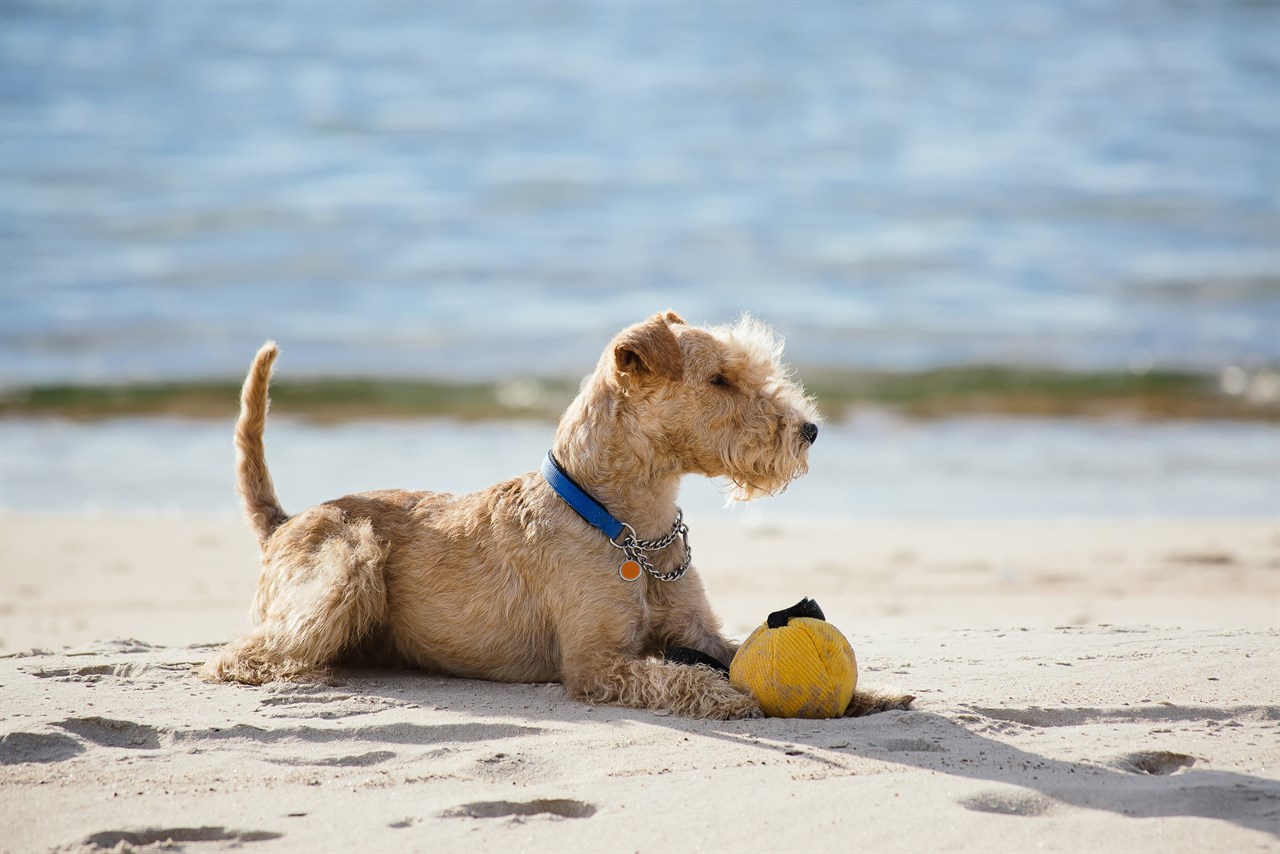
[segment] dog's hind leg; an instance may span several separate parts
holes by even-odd
[[[245,636],[227,645],[198,671],[203,679],[258,684],[279,680],[303,680],[323,678],[326,668],[357,648],[381,627],[386,614],[386,592],[383,572],[387,546],[375,535],[370,519],[347,520],[337,508],[320,506],[299,517],[278,532],[269,545],[255,603],[258,625]]]

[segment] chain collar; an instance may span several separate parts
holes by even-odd
[[[587,522],[602,532],[613,546],[623,551],[626,558],[619,568],[619,575],[626,581],[637,580],[643,570],[659,581],[669,582],[679,580],[687,571],[691,562],[691,548],[688,541],[688,528],[683,522],[683,515],[679,506],[671,531],[656,540],[641,540],[632,526],[615,518],[561,468],[552,453],[548,452],[540,471],[547,482],[557,494],[564,501]],[[659,573],[646,553],[659,552],[669,547],[678,537],[684,542],[685,556],[679,567],[667,573]]]
[[[686,573],[691,563],[691,547],[688,540],[688,527],[683,522],[682,510],[677,506],[676,518],[671,531],[663,537],[650,541],[639,540],[634,529],[628,523],[622,523],[627,532],[621,543],[611,539],[610,544],[624,552],[629,560],[634,561],[646,572],[659,581],[669,582],[678,580]],[[678,538],[682,539],[686,555],[678,568],[666,573],[659,573],[644,553],[663,551]]]

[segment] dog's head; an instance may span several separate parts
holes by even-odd
[[[808,451],[817,436],[820,418],[815,405],[781,361],[783,341],[770,327],[746,315],[733,325],[706,327],[689,326],[672,310],[625,329],[615,337],[601,359],[595,379],[610,386],[617,416],[626,422],[628,435],[642,436],[649,446],[642,452],[672,459],[686,472],[726,478],[733,483],[732,498],[745,501],[784,490],[791,481],[807,472]]]

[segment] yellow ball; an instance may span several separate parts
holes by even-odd
[[[765,714],[775,717],[828,718],[842,715],[852,699],[857,680],[857,664],[853,649],[840,631],[819,617],[792,617],[778,620],[779,612],[755,630],[740,647],[730,666],[730,683],[756,698]]]

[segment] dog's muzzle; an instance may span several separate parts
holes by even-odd
[[[801,433],[810,445],[815,443],[819,430],[818,426],[815,423],[807,422],[801,426]]]

